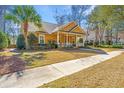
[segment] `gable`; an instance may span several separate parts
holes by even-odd
[[[78,25],[74,22],[71,22],[67,24],[62,26],[60,29],[68,32],[69,31],[76,26]]]
[[[71,30],[71,32],[76,33],[78,33],[85,34],[84,30],[79,26],[76,26],[75,28]]]
[[[62,27],[60,30],[63,31],[71,32],[75,33],[86,34],[84,30],[78,25],[74,22],[71,22],[63,26]]]

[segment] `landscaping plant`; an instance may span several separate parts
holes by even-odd
[[[0,50],[8,47],[8,40],[7,36],[4,32],[0,31]]]
[[[16,45],[18,49],[25,49],[25,40],[23,35],[21,34],[20,34],[17,39]]]

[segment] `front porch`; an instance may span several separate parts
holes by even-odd
[[[39,35],[39,43],[42,44],[49,44],[49,42],[53,42],[59,46],[57,47],[79,47],[84,46],[85,39],[85,35],[77,33],[65,32],[60,31],[53,33],[49,35],[44,35],[46,34],[42,35]]]
[[[84,46],[84,39],[82,34],[71,33],[67,32],[57,32],[57,43],[59,46],[60,47],[75,47]],[[82,42],[80,42],[80,39],[82,39]]]

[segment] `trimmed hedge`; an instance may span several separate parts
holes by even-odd
[[[0,49],[3,49],[8,47],[8,40],[7,36],[4,32],[0,31]]]
[[[106,48],[123,48],[123,45],[100,45],[97,47]]]

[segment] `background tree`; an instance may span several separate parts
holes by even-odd
[[[6,33],[7,33],[6,30],[7,25],[6,24],[7,22],[4,18],[5,13],[8,11],[9,11],[12,6],[8,5],[0,5],[0,22],[1,20],[0,25],[0,29]]]
[[[27,49],[31,48],[29,47],[28,38],[28,28],[29,22],[31,22],[35,24],[36,26],[41,27],[41,18],[34,8],[33,6],[16,6],[8,13],[6,13],[5,18],[8,20],[12,20],[13,22],[21,25],[21,29],[22,33],[24,36],[26,46],[26,50]]]
[[[66,20],[66,17],[65,10],[61,11],[64,13],[59,13],[57,9],[56,9],[54,17],[57,23],[57,24],[61,25],[65,24]]]
[[[117,35],[119,30],[117,28],[121,27],[119,25],[123,22],[120,20],[123,20],[123,15],[122,13],[124,10],[122,6],[114,6],[110,5],[108,6],[96,6],[90,15],[88,19],[88,20],[90,24],[90,25],[96,33],[96,41],[99,41],[99,44],[102,40],[103,42],[103,34],[106,33],[107,40],[105,40],[109,42],[107,43],[112,42],[113,32],[114,34],[116,28],[117,33],[116,33]],[[118,11],[119,10],[121,11]]]
[[[61,12],[57,12],[59,11],[56,9],[54,17],[57,23],[57,24],[62,25],[66,23],[67,22],[75,21],[77,24],[81,26],[82,25],[82,21],[85,21],[83,20],[87,21],[85,20],[87,17],[87,12],[85,12],[89,9],[90,9],[91,6],[87,5],[72,5],[70,8],[71,11],[70,12],[68,11],[63,10],[63,12],[61,9]]]
[[[74,21],[79,25],[81,26],[83,20],[86,19],[87,12],[85,12],[89,9],[90,9],[91,6],[87,5],[72,5],[71,8],[71,13],[67,15],[68,22],[69,21]]]

